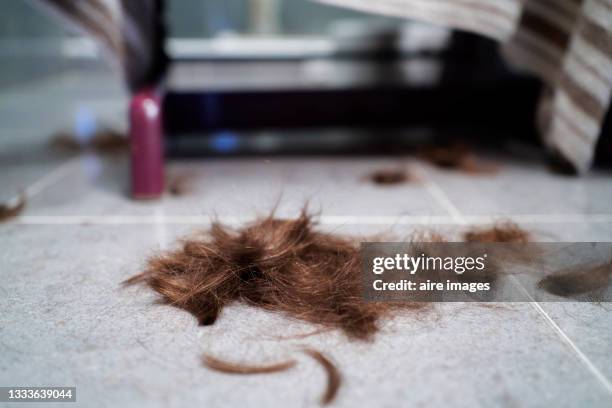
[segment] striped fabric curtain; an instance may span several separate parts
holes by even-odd
[[[541,98],[538,116],[538,125],[547,146],[566,160],[579,172],[587,171],[593,160],[595,149],[610,102],[612,85],[612,0],[315,0],[320,2],[375,13],[420,20],[449,27],[471,31],[496,39],[503,44],[502,50],[508,61],[518,67],[530,71],[543,79],[547,86]]]

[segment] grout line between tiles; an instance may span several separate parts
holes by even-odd
[[[75,157],[64,162],[49,173],[46,174],[31,184],[23,190],[22,194],[25,195],[26,199],[31,199],[53,184],[60,180],[74,170],[80,159],[80,157]],[[10,203],[19,201],[21,194],[17,194],[7,201]]]
[[[80,157],[75,157],[65,162],[52,171],[41,178],[26,188],[25,193],[29,198],[31,198],[39,194],[45,189],[58,181],[63,178],[71,172],[77,166],[80,161]]]
[[[576,354],[578,358],[596,378],[606,390],[606,391],[612,395],[612,384],[610,381],[594,364],[578,347],[571,339],[541,306],[538,302],[533,299],[533,298],[523,286],[514,276],[511,276],[516,286],[518,286],[525,295],[530,299],[530,303],[534,309],[542,315],[548,324],[570,348]]]
[[[154,219],[155,217],[155,230],[156,238],[161,249],[163,250],[167,249],[168,245],[167,233],[164,208],[160,206],[155,209]]]
[[[534,302],[530,302],[535,309],[539,311],[548,323],[575,353],[607,391],[612,396],[612,384],[608,379],[595,365],[578,347],[550,316],[541,306],[538,302],[532,301]]]
[[[592,223],[612,223],[612,215],[605,215],[528,215],[511,217],[495,215],[465,216],[432,216],[428,215],[378,216],[352,216],[330,215],[317,217],[318,224],[323,225],[454,225],[477,224],[486,225],[510,219],[514,222],[521,223],[555,224]],[[157,213],[147,215],[23,215],[17,218],[13,222],[18,224],[37,225],[67,225],[90,224],[111,225],[124,224],[128,225],[143,224],[165,224],[206,225],[211,223],[213,219],[226,224],[237,224],[253,220],[253,216],[187,215],[161,215]]]
[[[439,205],[445,209],[452,218],[456,224],[466,224],[466,221],[458,208],[454,205],[450,199],[437,183],[436,183],[429,177],[428,173],[422,165],[416,163],[413,165],[419,174],[423,186]]]

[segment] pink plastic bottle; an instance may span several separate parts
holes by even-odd
[[[164,192],[164,157],[162,115],[162,107],[160,95],[154,88],[146,88],[134,95],[131,101],[129,109],[131,156],[131,185],[132,197],[136,199],[152,199],[159,198]]]

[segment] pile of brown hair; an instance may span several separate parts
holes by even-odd
[[[311,217],[304,211],[295,219],[278,219],[271,215],[236,230],[214,222],[209,231],[183,240],[179,248],[153,257],[148,262],[144,272],[128,280],[127,284],[145,283],[161,295],[163,301],[192,313],[202,325],[212,325],[226,305],[239,302],[284,314],[288,317],[319,325],[323,329],[340,329],[351,339],[370,340],[378,329],[380,319],[396,309],[419,310],[427,305],[423,303],[408,302],[400,303],[367,302],[363,300],[360,251],[356,240],[315,230]],[[289,370],[296,365],[295,359],[266,365],[252,365],[229,362],[205,355],[202,363],[209,368],[227,374],[266,374]],[[529,235],[514,224],[506,223],[488,229],[468,231],[464,239],[473,242],[527,242]],[[340,386],[341,378],[338,368],[323,354],[311,348],[304,351],[321,365],[327,373],[327,387],[321,399],[322,405],[332,402]],[[419,237],[421,241],[444,242],[443,236],[422,233]],[[486,276],[475,276],[471,279],[495,282],[495,268],[486,271]]]
[[[271,215],[238,230],[232,230],[218,223],[213,224],[206,236],[185,239],[179,249],[151,258],[144,273],[127,280],[128,284],[143,282],[158,292],[166,303],[183,309],[194,315],[202,325],[212,325],[224,307],[233,302],[241,302],[268,310],[284,313],[288,316],[328,328],[341,329],[350,339],[369,340],[378,329],[378,319],[394,308],[400,307],[416,309],[424,306],[418,303],[393,304],[362,301],[361,270],[359,248],[354,240],[314,231],[312,220],[304,210],[296,220],[276,219]],[[288,370],[296,364],[293,360],[262,366],[241,365],[205,356],[203,362],[210,369],[231,374],[264,374]],[[339,371],[329,359],[319,351],[308,349],[303,350],[321,365],[327,373],[327,388],[321,399],[321,404],[327,404],[334,400],[341,383]]]
[[[295,220],[282,220],[269,216],[238,230],[232,230],[217,223],[213,224],[207,236],[184,240],[180,249],[150,258],[145,272],[130,279],[128,283],[144,282],[160,294],[165,302],[191,312],[203,326],[213,324],[224,307],[233,302],[241,302],[329,328],[341,329],[350,338],[367,340],[377,331],[379,318],[397,305],[378,302],[364,302],[362,296],[360,254],[358,244],[353,240],[315,231],[310,217],[304,212]],[[422,308],[420,303],[402,303],[401,308]]]

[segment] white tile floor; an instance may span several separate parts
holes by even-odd
[[[133,202],[127,198],[127,162],[125,157],[67,156],[52,152],[46,144],[50,132],[69,126],[76,107],[87,106],[106,122],[121,120],[126,100],[119,87],[103,74],[93,80],[69,74],[0,93],[0,196],[4,201],[23,189],[28,196],[28,209],[18,218],[0,228],[0,385],[77,386],[78,406],[316,406],[325,379],[318,366],[294,350],[306,343],[329,352],[344,374],[345,382],[334,406],[612,406],[612,306],[608,304],[507,304],[494,309],[472,304],[443,304],[424,316],[403,315],[387,322],[373,344],[351,343],[335,332],[281,343],[273,336],[280,331],[299,334],[311,329],[306,325],[242,306],[229,307],[215,326],[202,328],[185,312],[153,304],[154,294],[143,288],[122,288],[119,282],[139,271],[148,254],[171,245],[177,237],[207,225],[213,215],[233,224],[266,212],[279,201],[278,215],[294,215],[308,199],[313,210],[322,210],[321,228],[354,235],[387,234],[404,237],[418,228],[435,228],[451,236],[467,226],[512,218],[544,241],[612,241],[612,185],[609,174],[594,173],[585,178],[567,179],[549,174],[542,164],[506,159],[498,175],[475,177],[441,171],[415,161],[406,162],[421,174],[423,183],[390,188],[375,187],[360,180],[369,170],[395,165],[398,159],[330,158],[213,159],[170,162],[169,174],[191,174],[192,191],[184,197],[167,197],[157,202]],[[198,359],[202,352],[254,361],[298,355],[299,368],[286,374],[247,378],[220,375],[202,368]]]

